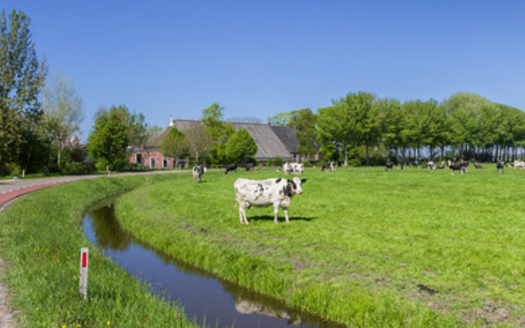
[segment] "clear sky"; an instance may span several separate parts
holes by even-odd
[[[81,127],[85,141],[93,124],[93,115],[100,106],[123,105],[145,115],[149,124],[166,127],[170,117],[185,119],[200,119],[203,109],[216,102],[223,106],[226,119],[234,117],[257,117],[263,120],[279,112],[310,108],[315,112],[350,92],[368,91],[381,98],[392,97],[402,101],[433,98],[441,102],[455,92],[473,92],[499,103],[525,110],[525,1],[376,1],[240,0],[236,1],[114,0],[0,0],[0,10],[22,10],[32,19],[31,29],[38,57],[46,56],[51,74],[61,73],[71,78],[85,103],[86,117]]]

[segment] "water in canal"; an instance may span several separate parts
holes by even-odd
[[[115,217],[113,205],[109,204],[98,208],[88,213],[83,220],[84,233],[91,242],[103,250],[105,254],[135,277],[150,282],[153,290],[183,305],[187,315],[202,325],[204,321],[211,327],[291,327],[345,327],[323,319],[288,307],[279,301],[238,286],[238,285],[221,280],[209,273],[177,260],[141,243],[133,238],[123,231]]]

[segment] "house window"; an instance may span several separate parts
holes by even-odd
[[[167,168],[168,166],[169,159],[167,158],[163,158],[163,168]]]
[[[151,168],[155,168],[155,159],[153,156],[150,160],[150,166]]]

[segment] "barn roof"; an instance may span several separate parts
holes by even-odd
[[[258,160],[267,160],[272,158],[279,157],[285,161],[289,161],[293,160],[292,153],[296,153],[297,143],[293,127],[273,127],[267,124],[247,123],[231,123],[236,130],[243,128],[253,137],[258,147],[257,154],[253,157]],[[163,139],[168,133],[173,125],[178,129],[183,132],[193,125],[202,123],[201,121],[191,120],[171,120],[170,125],[148,140],[146,143],[146,148],[160,148]]]
[[[295,127],[287,126],[272,126],[272,129],[274,132],[285,146],[288,152],[293,153],[298,153],[297,148],[299,144],[299,143],[295,135]]]

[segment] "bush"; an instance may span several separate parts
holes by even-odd
[[[284,163],[284,161],[279,157],[275,157],[273,161],[273,163],[275,166],[276,167],[281,167]]]
[[[305,164],[304,165],[304,167],[313,167],[313,165],[311,161],[307,160],[301,163]]]

